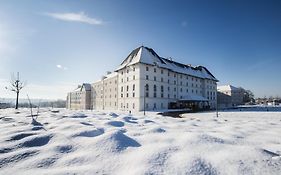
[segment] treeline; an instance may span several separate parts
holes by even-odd
[[[40,108],[43,107],[62,108],[65,108],[66,106],[66,101],[64,100],[47,101],[42,101],[42,102],[40,101],[32,102],[32,99],[31,101],[32,107],[37,107],[39,106]],[[13,108],[16,106],[12,103],[0,103],[0,109],[3,108]],[[18,107],[25,108],[29,108],[30,106],[31,105],[27,102],[23,102],[18,104]]]

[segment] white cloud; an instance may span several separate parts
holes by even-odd
[[[59,69],[66,70],[69,68],[63,66],[59,64],[55,66]]]
[[[93,18],[90,17],[83,12],[79,12],[81,13],[46,13],[46,15],[51,17],[57,19],[65,21],[80,22],[89,24],[94,25],[100,25],[104,23],[102,20],[100,20]]]

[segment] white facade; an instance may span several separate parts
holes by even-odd
[[[208,106],[211,108],[215,108],[216,104],[216,98],[217,80],[205,67],[201,66],[194,67],[176,62],[171,60],[160,57],[150,48],[141,46],[130,53],[129,55],[113,73],[109,73],[99,81],[92,84],[92,99],[93,109],[112,110],[138,111],[147,110],[158,110],[167,109],[173,107],[179,107],[185,104],[195,104],[201,107]]]
[[[243,104],[243,101],[244,93],[243,89],[235,87],[231,85],[226,85],[222,86],[218,86],[217,88],[218,94],[218,104],[220,108],[225,108],[232,107]]]
[[[67,96],[67,101],[66,108],[71,109],[92,109],[92,100],[91,89],[91,85],[86,83],[85,83],[81,85],[83,86],[79,86],[73,91],[68,93]]]

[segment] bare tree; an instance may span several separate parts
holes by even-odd
[[[8,90],[10,90],[16,93],[16,105],[15,109],[18,109],[18,102],[20,90],[25,86],[25,83],[21,81],[19,76],[19,72],[17,72],[17,77],[13,76],[15,75],[13,73],[11,77],[10,86],[8,87],[4,87]]]

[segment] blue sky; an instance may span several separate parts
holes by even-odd
[[[220,80],[219,85],[230,84],[252,90],[257,97],[281,96],[281,9],[281,1],[237,0],[218,0],[211,1],[207,0],[173,1],[134,1],[130,0],[116,1],[103,1],[85,0],[81,1],[27,0],[20,1],[12,0],[3,1],[0,4],[0,98],[7,97],[14,97],[14,94],[5,90],[12,72],[20,72],[23,79],[27,81],[27,85],[22,93],[21,97],[25,98],[27,92],[31,98],[46,98],[50,99],[65,98],[66,92],[72,90],[78,84],[85,82],[93,82],[97,80],[108,70],[114,70],[133,49],[141,45],[152,47],[161,57],[170,57],[179,62],[188,64],[205,66]]]

